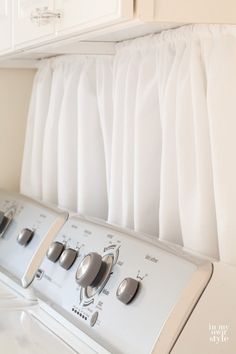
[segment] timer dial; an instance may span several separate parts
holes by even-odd
[[[123,303],[125,304],[129,304],[135,297],[136,295],[140,284],[138,280],[131,278],[125,278],[120,284],[117,290],[116,295],[118,299],[119,300]]]
[[[102,256],[97,253],[93,252],[85,256],[84,258],[79,265],[76,274],[76,280],[79,285],[84,288],[85,288],[92,285],[99,273],[102,266]]]

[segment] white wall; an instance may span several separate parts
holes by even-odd
[[[22,160],[24,143],[25,132],[29,102],[35,70],[29,69],[0,69],[0,188],[15,191],[19,191],[19,186]]]
[[[159,0],[155,2],[155,20],[162,22],[190,23],[209,23],[234,24],[236,23],[235,10],[235,0],[173,0]]]

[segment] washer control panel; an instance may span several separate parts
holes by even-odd
[[[158,340],[163,327],[171,316],[176,305],[196,274],[200,274],[203,266],[204,274],[198,285],[199,294],[204,288],[211,275],[212,268],[210,263],[189,257],[166,246],[159,241],[148,237],[135,234],[101,222],[90,220],[80,217],[71,217],[63,227],[49,247],[47,253],[37,273],[33,286],[40,298],[56,311],[62,314],[85,333],[113,353],[131,353],[144,354],[151,353],[155,344]],[[196,288],[192,293],[188,294],[188,298],[196,300]],[[189,313],[190,307],[186,311],[186,317]],[[174,330],[173,338],[178,334]]]
[[[56,234],[60,229],[68,217],[68,213],[62,212],[58,210],[47,207],[31,199],[18,194],[11,193],[0,190],[0,264],[1,270],[10,276],[21,282],[24,287],[27,287],[34,277],[39,265],[49,246]]]

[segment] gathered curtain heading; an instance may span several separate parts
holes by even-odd
[[[36,73],[29,113],[21,180],[21,189],[23,193],[83,214],[102,218],[114,223],[157,236],[161,239],[182,245],[187,249],[220,259],[236,265],[236,161],[236,26],[212,25],[193,25],[118,44],[116,54],[112,56],[66,56],[45,61]]]

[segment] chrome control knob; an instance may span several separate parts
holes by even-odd
[[[61,267],[67,270],[71,268],[74,263],[76,259],[78,254],[77,250],[70,248],[68,248],[64,250],[59,259],[59,263]]]
[[[4,212],[2,211],[0,211],[0,234],[2,234],[5,228],[6,222],[7,224],[7,219]]]
[[[125,304],[129,304],[135,297],[136,295],[140,284],[138,280],[131,278],[125,278],[120,284],[117,290],[116,295],[118,299],[119,300],[123,303]]]
[[[75,277],[77,282],[80,286],[85,288],[92,285],[94,282],[99,273],[102,266],[102,256],[97,253],[93,252],[85,256],[84,258],[79,265],[77,270],[76,273],[76,277]]]
[[[0,211],[0,225],[1,225],[4,219],[5,215],[6,214],[2,211]]]
[[[6,231],[11,222],[12,221],[15,214],[15,210],[13,209],[11,209],[6,212],[0,211],[0,237],[2,237]]]
[[[51,261],[55,263],[59,258],[64,250],[65,246],[63,243],[56,241],[55,240],[50,246],[47,252],[47,258]]]
[[[30,229],[26,228],[24,229],[22,229],[17,238],[18,243],[23,246],[27,246],[32,239],[34,235],[34,231]]]

